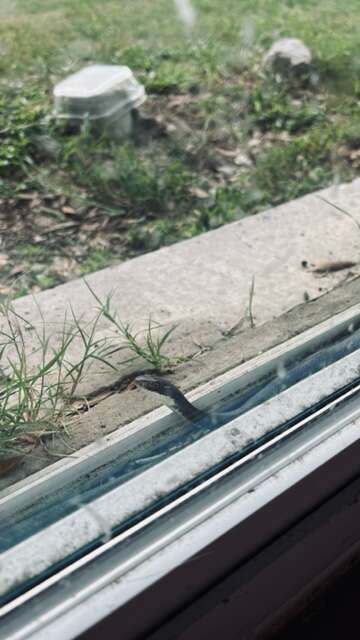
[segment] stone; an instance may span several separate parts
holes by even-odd
[[[290,75],[294,73],[302,75],[310,71],[312,56],[311,52],[302,41],[296,38],[283,38],[274,43],[264,57],[263,62],[266,67],[270,68],[272,72],[281,76]]]

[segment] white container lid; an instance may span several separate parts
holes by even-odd
[[[102,65],[98,64],[83,68],[78,72],[69,76],[54,87],[55,108],[57,117],[82,118],[86,116],[92,119],[108,117],[115,112],[126,112],[140,105],[145,99],[145,91],[143,86],[136,81],[131,70],[127,66],[109,65]]]
[[[99,64],[86,67],[70,76],[56,85],[54,89],[54,97],[77,98],[92,98],[99,97],[105,93],[107,93],[120,85],[126,85],[128,80],[132,79],[133,75],[128,66],[106,65]]]

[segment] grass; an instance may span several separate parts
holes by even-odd
[[[324,124],[326,120],[326,112],[323,106],[316,101],[315,96],[311,95],[307,96],[301,100],[292,98],[286,86],[277,86],[268,78],[254,86],[250,95],[248,105],[249,113],[253,123],[262,131],[285,131],[291,133],[299,133],[307,130],[319,124]]]
[[[255,292],[255,276],[253,276],[249,287],[249,296],[248,303],[243,316],[240,320],[233,325],[230,329],[223,332],[224,337],[228,338],[233,336],[242,329],[247,322],[251,329],[255,328],[255,320],[253,312],[253,303]]]
[[[100,314],[95,318],[90,332],[86,332],[86,328],[81,328],[78,320],[73,315],[74,323],[68,324],[65,317],[63,328],[57,345],[52,345],[43,320],[40,327],[36,327],[20,316],[9,302],[1,304],[0,313],[2,324],[0,332],[1,346],[1,369],[2,377],[0,385],[0,453],[18,452],[18,447],[25,443],[34,443],[36,439],[57,429],[66,414],[66,408],[79,383],[86,366],[91,359],[100,357],[101,351],[100,345],[94,341],[94,331],[100,318]],[[68,357],[69,350],[78,336],[82,338],[84,348],[79,359],[73,362]],[[29,350],[29,334],[31,334],[33,347]]]
[[[138,216],[154,211],[158,213],[163,213],[173,206],[185,205],[189,198],[188,189],[191,182],[191,171],[186,171],[179,161],[174,158],[165,158],[154,164],[153,159],[149,157],[141,158],[132,145],[124,143],[120,146],[107,141],[102,144],[98,144],[95,150],[91,139],[80,137],[78,145],[73,147],[71,157],[67,154],[66,163],[71,168],[77,184],[81,184],[91,192],[94,198],[111,207],[115,216],[133,212]]]
[[[111,308],[111,295],[108,295],[105,301],[101,300],[85,280],[86,285],[99,306],[99,313],[107,319],[114,328],[117,335],[119,335],[122,343],[114,347],[109,353],[113,354],[123,350],[130,351],[130,356],[123,363],[130,363],[140,358],[152,367],[155,371],[160,373],[164,370],[174,365],[179,359],[170,358],[163,353],[163,347],[176,327],[172,326],[163,333],[158,331],[163,327],[158,323],[149,318],[146,329],[139,332],[135,332],[129,323],[125,323],[119,318],[117,312]]]
[[[107,267],[111,262],[111,255],[109,249],[105,248],[101,249],[99,248],[90,253],[84,261],[81,266],[81,271],[84,275],[101,269]]]
[[[141,358],[151,369],[159,373],[176,362],[164,353],[167,342],[175,327],[163,330],[161,326],[149,319],[145,331],[134,333],[128,324],[121,321],[111,309],[111,295],[103,302],[87,285],[98,305],[91,320],[86,323],[76,316],[71,306],[64,316],[61,331],[54,336],[49,330],[39,308],[41,322],[36,326],[18,314],[10,300],[0,303],[0,472],[9,457],[26,454],[38,443],[66,426],[74,413],[73,407],[79,385],[91,366],[100,362],[118,372],[118,368],[112,362],[112,355],[121,351],[125,358],[120,364],[133,362]],[[107,319],[114,328],[114,333],[102,338],[98,325]]]
[[[359,162],[360,87],[357,34],[353,28],[360,16],[359,2],[352,0],[341,6],[334,0],[325,0],[316,6],[308,0],[227,0],[220,4],[215,0],[194,0],[197,18],[191,33],[183,27],[170,0],[124,0],[120,6],[113,0],[77,0],[19,0],[15,3],[3,0],[0,10],[1,59],[0,138],[0,219],[4,232],[2,251],[9,259],[1,268],[2,277],[13,279],[17,268],[27,275],[22,280],[20,294],[46,288],[137,254],[189,237],[330,184],[335,180],[350,180],[358,174]],[[58,80],[92,62],[129,65],[146,88],[148,99],[141,112],[150,120],[150,130],[141,128],[133,140],[121,145],[108,138],[98,139],[85,132],[74,136],[53,121],[52,87]],[[265,73],[261,64],[262,56],[275,39],[287,36],[300,37],[312,50],[316,75],[311,82],[277,82]],[[237,154],[246,154],[250,161],[243,166],[236,163]]]

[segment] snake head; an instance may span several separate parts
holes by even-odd
[[[165,380],[158,376],[150,374],[143,374],[138,376],[134,380],[134,382],[141,387],[149,391],[163,395],[171,395],[171,392],[173,392],[173,386]]]
[[[158,376],[149,374],[138,375],[134,380],[135,384],[156,395],[161,399],[163,403],[173,410],[179,412],[179,401],[181,406],[182,394],[175,386]]]
[[[134,382],[141,387],[159,396],[163,403],[187,420],[191,422],[202,418],[205,414],[190,403],[176,386],[160,377],[150,374],[138,375],[134,380]]]

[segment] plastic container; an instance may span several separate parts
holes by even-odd
[[[131,70],[126,66],[104,65],[93,65],[86,67],[57,84],[54,89],[55,113],[58,120],[65,120],[73,126],[79,127],[86,122],[93,128],[101,132],[105,130],[119,137],[131,135],[132,125],[132,111],[143,103],[146,98],[144,87],[136,81]]]

